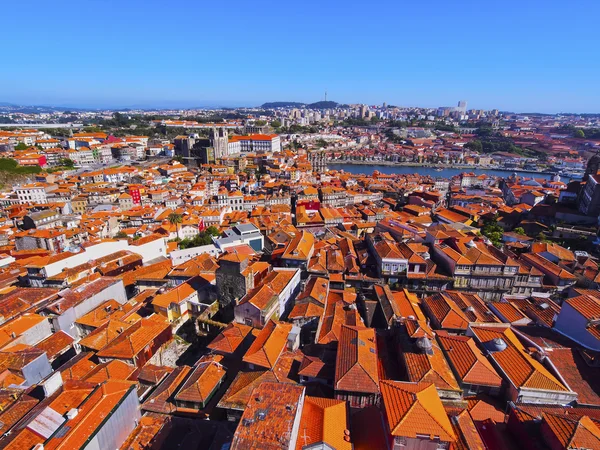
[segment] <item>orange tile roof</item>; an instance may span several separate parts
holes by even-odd
[[[449,362],[462,383],[488,386],[501,387],[502,380],[483,353],[477,346],[472,338],[465,336],[461,336],[451,335],[444,331],[437,332],[437,339]]]
[[[230,323],[226,328],[219,333],[207,347],[212,350],[222,353],[230,354],[234,353],[246,338],[247,336],[251,334],[252,328],[246,325],[237,323]]]
[[[193,284],[200,279],[196,277],[180,284],[164,293],[156,295],[152,302],[153,305],[163,308],[168,308],[172,304],[180,305],[186,302],[188,298],[197,292]]]
[[[506,349],[499,351],[494,351],[491,356],[513,384],[518,388],[527,388],[553,391],[568,392],[568,389],[538,361],[526,352],[524,347],[510,328],[474,326],[471,329],[476,339],[484,346],[495,339],[501,339],[506,345]]]
[[[487,450],[487,448],[483,442],[468,411],[465,410],[452,417],[451,423],[457,439],[452,450]]]
[[[437,293],[429,297],[428,297],[423,300],[423,305],[429,312],[437,326],[443,329],[458,330],[466,331],[469,324],[469,321],[465,315],[456,305],[451,299],[440,293]]]
[[[456,438],[454,431],[435,388],[433,384],[427,383],[408,383],[385,380],[381,382],[381,392],[385,412],[391,435],[396,436],[414,438],[418,436],[427,436],[431,439],[438,438],[443,442],[453,442]]]
[[[349,432],[347,404],[345,401],[325,398],[307,396],[304,403],[297,437],[296,450],[301,450],[305,447],[315,444],[323,444],[328,445],[337,450],[351,450],[352,446]]]
[[[162,366],[158,366],[150,364],[146,364],[138,373],[138,381],[145,382],[148,384],[156,385],[167,375],[171,373],[174,370],[170,367]]]
[[[120,448],[120,450],[145,450],[151,447],[150,446],[151,442],[160,430],[164,427],[168,417],[166,416],[157,415],[151,416],[145,415],[140,420],[138,425],[123,443]]]
[[[76,320],[76,323],[96,328],[108,322],[109,318],[119,318],[133,307],[129,304],[122,305],[113,299],[110,299],[100,305],[88,313]]]
[[[263,382],[276,382],[277,380],[273,372],[267,371],[239,372],[219,402],[217,406],[223,409],[228,409],[243,410],[249,400],[253,390]]]
[[[298,259],[305,260],[309,259],[313,250],[314,246],[315,239],[313,234],[309,232],[303,231],[300,233],[298,233],[288,245],[283,253],[282,258],[289,259]]]
[[[316,317],[319,318],[323,315],[324,309],[322,306],[317,305],[313,303],[303,303],[301,304],[296,304],[290,312],[288,316],[288,320],[293,320],[301,318],[312,318]]]
[[[32,431],[28,428],[24,428],[4,449],[11,450],[15,450],[32,449],[36,447],[36,445],[44,443],[44,438],[38,434]]]
[[[146,411],[164,414],[169,414],[177,411],[177,407],[173,402],[173,398],[178,388],[184,381],[192,370],[189,366],[183,365],[175,368],[156,388],[142,405],[142,409]]]
[[[600,448],[600,428],[588,416],[584,416],[578,419],[551,414],[543,413],[542,416],[543,423],[546,424],[552,434],[564,449],[596,449]]]
[[[92,383],[99,384],[104,382],[110,379],[127,381],[136,370],[136,368],[120,360],[113,360],[106,363],[101,364],[97,366],[81,380]]]
[[[115,319],[108,322],[80,340],[79,343],[82,347],[97,351],[102,349],[114,340],[118,336],[132,326],[133,324]]]
[[[288,336],[292,328],[292,324],[270,320],[260,332],[243,357],[244,362],[269,369],[273,368],[282,352],[286,346]]]
[[[480,394],[476,397],[465,398],[468,405],[468,410],[471,416],[474,421],[481,422],[490,419],[497,423],[503,423],[505,420],[504,403],[496,399],[493,399],[482,394]]]
[[[296,300],[296,304],[307,302],[314,302],[324,307],[329,287],[329,282],[326,278],[316,277],[311,277],[307,282],[303,291],[297,296]]]
[[[401,355],[406,369],[408,381],[413,382],[432,382],[438,390],[454,391],[458,391],[460,387],[440,349],[437,345],[435,341],[431,341],[433,352],[430,354],[424,352],[414,346],[405,346],[404,351]]]
[[[62,367],[60,369],[61,376],[65,381],[70,380],[80,380],[93,369],[97,365],[89,359],[95,354],[91,352],[83,352],[72,359]]]
[[[513,323],[527,319],[527,316],[520,311],[514,304],[507,302],[494,302],[492,306],[497,310],[500,315],[509,323]]]
[[[60,330],[45,339],[36,344],[35,347],[45,352],[47,356],[50,360],[57,356],[64,350],[71,347],[75,341],[69,334],[61,330]]]
[[[252,290],[241,299],[239,303],[241,305],[246,303],[250,303],[260,310],[265,310],[278,300],[279,296],[295,275],[296,275],[297,271],[287,270],[274,270],[269,273],[260,286]]]
[[[442,294],[451,300],[465,316],[470,322],[499,323],[500,321],[486,305],[484,301],[476,294],[465,292],[452,291],[446,290]]]
[[[175,396],[175,400],[189,402],[206,404],[220,383],[226,375],[226,371],[220,362],[223,358],[221,356],[217,357],[206,357],[197,362],[192,372],[181,387]]]
[[[354,392],[378,393],[379,381],[377,354],[375,339],[375,330],[370,328],[342,325],[336,361],[336,366],[334,388],[341,391]]]
[[[48,320],[48,318],[37,314],[24,314],[11,321],[4,323],[0,328],[0,335],[2,338],[7,337],[10,341],[11,337],[12,332],[17,336],[21,335],[33,327],[43,322]],[[0,339],[3,341],[5,339]]]
[[[91,435],[95,434],[100,427],[102,427],[106,420],[129,393],[135,389],[135,384],[127,382],[109,380],[101,386],[97,397],[86,402],[79,408],[79,413],[74,418],[67,421],[62,427],[66,432],[52,436],[43,447],[51,450],[60,449],[70,449],[83,447]]]
[[[114,358],[129,359],[133,358],[141,352],[158,336],[171,327],[168,322],[158,319],[151,318],[147,319],[143,319],[135,323],[96,354],[101,358]]]
[[[7,390],[0,392],[0,433],[4,434],[9,430],[31,410],[40,401],[18,390]]]
[[[253,391],[234,436],[231,446],[231,450],[276,450],[289,447],[296,418],[299,413],[298,409],[304,395],[304,387],[287,383],[274,383],[264,382]]]

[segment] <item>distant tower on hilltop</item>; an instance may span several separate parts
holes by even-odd
[[[327,101],[327,91],[325,91],[324,101]]]

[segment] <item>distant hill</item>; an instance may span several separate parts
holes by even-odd
[[[338,106],[338,103],[333,101],[317,101],[319,102],[312,103],[306,106],[309,108],[314,109],[329,109],[334,108]]]
[[[309,104],[297,102],[270,102],[264,103],[261,107],[265,109],[286,108],[297,108],[306,107],[312,109],[328,109],[337,107],[339,103],[332,101],[319,101],[314,103]]]
[[[297,107],[301,107],[305,106],[305,103],[293,102],[269,102],[262,104],[261,107],[267,109],[282,108]]]

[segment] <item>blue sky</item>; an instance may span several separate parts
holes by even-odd
[[[340,102],[432,107],[453,105],[462,98],[473,108],[549,112],[600,112],[600,70],[598,20],[600,9],[599,0],[441,1],[416,2],[403,0],[359,1],[210,1],[99,0],[11,1],[2,2],[3,23],[0,80],[0,102],[99,107],[151,106],[256,105],[268,101],[318,101],[328,92],[328,99]]]

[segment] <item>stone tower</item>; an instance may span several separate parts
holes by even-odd
[[[600,170],[600,153],[597,153],[591,157],[587,164],[587,165],[584,177],[583,176],[583,181],[587,181],[590,175],[594,175],[598,173]]]
[[[228,156],[228,130],[224,127],[214,127],[210,130],[209,137],[211,142],[211,146],[214,150],[214,155],[215,159],[220,159],[224,157]]]

